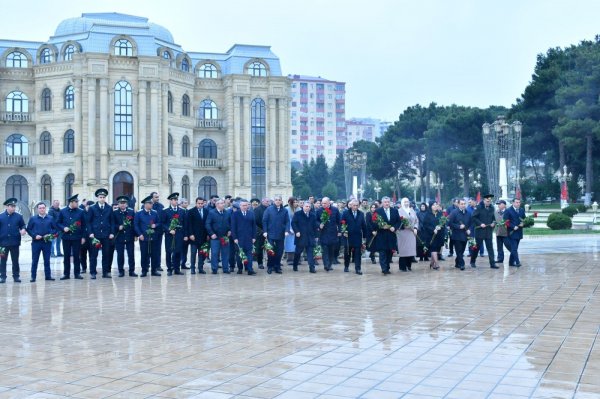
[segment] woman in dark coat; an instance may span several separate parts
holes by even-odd
[[[417,213],[417,217],[419,221],[419,227],[418,236],[419,240],[417,240],[417,255],[420,261],[429,261],[429,251],[424,251],[424,246],[428,248],[428,241],[424,234],[424,230],[422,226],[425,216],[429,209],[426,203],[421,203],[419,207],[419,211]]]
[[[377,209],[377,205],[374,201],[371,205],[368,212],[366,212],[365,216],[367,228],[370,231],[374,230],[373,226],[372,225],[372,216],[373,212]],[[367,245],[367,250],[369,251],[370,257],[372,264],[376,264],[375,256],[375,252],[372,248],[372,243],[374,241],[371,237],[367,240],[367,244],[371,244],[371,245]]]
[[[438,256],[444,243],[444,231],[445,227],[440,225],[440,220],[443,215],[441,209],[437,203],[433,203],[429,209],[424,214],[421,226],[423,231],[423,241],[428,248],[431,257],[430,268],[437,270],[439,269]]]

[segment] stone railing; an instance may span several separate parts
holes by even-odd
[[[33,165],[33,156],[11,155],[0,155],[0,165],[7,165],[14,166],[29,167]]]
[[[222,119],[196,119],[196,128],[206,128],[215,129],[213,128],[221,129],[225,126]]]
[[[219,169],[223,167],[223,161],[222,159],[214,158],[196,158],[195,161],[195,168],[204,169]]]
[[[5,122],[29,122],[33,121],[33,114],[28,112],[0,112],[0,121]]]

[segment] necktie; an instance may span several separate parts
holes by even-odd
[[[385,210],[386,216],[389,221],[390,217],[389,208]]]
[[[100,205],[100,209],[103,210],[104,206],[105,205]]]
[[[307,219],[309,217],[309,213],[307,212],[305,212]]]
[[[202,219],[203,217],[203,210],[201,207],[199,211],[200,211],[200,215]]]
[[[356,212],[353,212],[353,215],[355,219],[356,217]]]
[[[243,212],[243,216],[245,217],[246,216],[246,212]]]

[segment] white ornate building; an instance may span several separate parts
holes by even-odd
[[[81,198],[90,198],[98,187],[107,187],[112,198],[122,194],[134,195],[139,200],[155,190],[164,193],[178,191],[186,198],[216,194],[249,197],[291,193],[289,153],[290,111],[290,80],[281,74],[279,59],[265,46],[235,45],[224,54],[187,52],[177,45],[168,30],[141,17],[112,13],[87,14],[61,22],[48,42],[0,41],[0,139],[6,143],[0,157],[0,181],[5,184],[4,197],[15,196],[28,205],[37,200],[61,199],[61,203],[72,193],[79,193]]]

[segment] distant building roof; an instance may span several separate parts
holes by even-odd
[[[294,74],[292,75],[288,75],[289,78],[295,80],[310,81],[319,82],[330,83],[345,84],[345,82],[334,81],[323,78],[319,76],[317,77],[306,75],[302,75]]]

